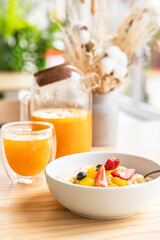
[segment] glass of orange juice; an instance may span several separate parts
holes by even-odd
[[[56,151],[56,140],[54,128],[52,124],[44,122],[12,122],[14,123],[9,123],[2,126],[1,133],[1,153],[4,166],[7,174],[11,181],[15,183],[29,184],[37,182],[41,182],[43,179],[42,173],[46,166],[48,162],[54,159]]]

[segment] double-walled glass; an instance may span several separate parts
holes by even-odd
[[[55,158],[56,146],[56,140],[53,125],[48,123],[38,122],[15,122],[3,125],[1,131],[1,157],[3,161],[4,167],[8,176],[14,183],[18,183],[29,184],[35,182],[40,182],[43,178],[42,173],[46,166],[48,162]]]
[[[69,65],[63,65],[57,68],[54,75],[54,68],[45,70],[35,75],[34,83],[31,90],[31,93],[25,97],[21,103],[21,119],[26,120],[30,119],[33,121],[39,121],[48,122],[53,124],[55,128],[57,140],[57,151],[56,158],[66,155],[71,154],[82,152],[90,151],[92,143],[92,124],[91,101],[91,95],[85,89],[92,88],[92,84],[96,86],[96,76],[91,75],[86,77],[82,74],[75,68]],[[51,80],[53,75],[54,81]],[[54,79],[56,75],[57,79]],[[90,84],[91,86],[86,85]]]

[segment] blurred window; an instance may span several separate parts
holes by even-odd
[[[120,96],[118,100],[120,106],[125,110],[133,114],[146,119],[160,119],[160,29],[154,38],[146,49],[141,48],[137,51],[136,56],[137,54],[138,63],[133,65],[126,80],[121,92],[125,96]],[[110,5],[111,11],[113,29],[116,29],[118,26],[128,14],[136,0],[130,1],[132,0],[108,0]],[[158,21],[157,28],[160,28],[160,1],[150,0],[152,1],[152,5],[156,10]],[[151,53],[151,57],[146,57],[146,53]]]

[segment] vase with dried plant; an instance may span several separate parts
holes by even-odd
[[[156,32],[157,20],[156,15],[154,14],[149,0],[142,1],[138,4],[134,5],[129,15],[124,20],[116,32],[112,32],[110,25],[110,13],[107,1],[97,0],[69,0],[67,8],[68,10],[68,22],[67,27],[62,29],[64,35],[65,47],[65,54],[66,60],[79,69],[86,75],[95,72],[101,81],[101,85],[93,89],[93,82],[91,83],[87,82],[87,86],[86,90],[93,93],[93,142],[97,145],[106,145],[114,143],[116,139],[115,134],[113,134],[114,140],[106,140],[109,138],[103,137],[104,129],[107,129],[106,133],[107,135],[116,128],[115,123],[111,128],[112,122],[116,122],[118,116],[115,115],[115,111],[106,111],[109,107],[107,100],[111,92],[119,87],[124,81],[127,75],[129,67],[131,67],[136,51],[141,45],[146,46]],[[97,117],[98,115],[97,108],[97,104],[102,106],[103,112],[102,116]],[[109,109],[113,109],[112,105]],[[96,135],[98,131],[100,135]],[[87,11],[84,10],[86,6]],[[96,108],[94,105],[95,102]]]

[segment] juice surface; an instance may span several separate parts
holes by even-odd
[[[91,147],[92,133],[92,118],[91,113],[85,110],[77,109],[42,109],[44,110],[40,110],[33,112],[31,117],[33,121],[43,121],[48,122],[53,124],[55,128],[57,139],[57,151],[56,158],[70,154],[82,152],[90,151]]]
[[[28,134],[26,135],[16,135],[16,131],[14,135],[4,136],[3,140],[4,146],[5,155],[11,169],[18,174],[24,176],[33,176],[38,174],[43,171],[50,159],[51,154],[52,142],[52,136],[46,136],[42,135],[42,136]],[[42,130],[40,125],[39,128],[34,130],[33,128],[33,131]]]

